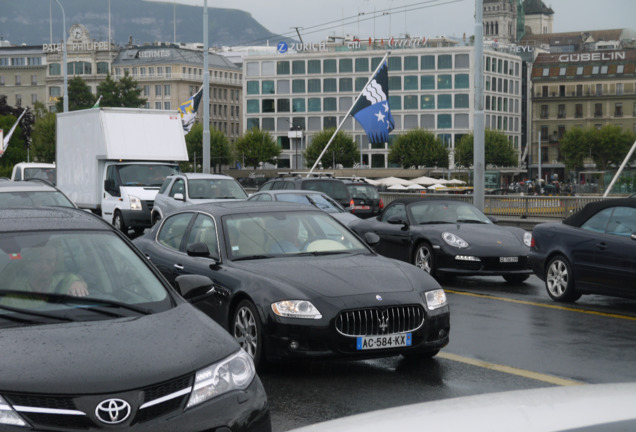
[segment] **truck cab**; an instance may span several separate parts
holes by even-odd
[[[54,185],[56,184],[56,167],[54,163],[20,162],[14,166],[11,177],[11,180],[16,181],[22,181],[32,179],[38,179],[45,180]]]
[[[105,170],[103,186],[103,197],[101,205],[102,217],[124,232],[133,229],[138,235],[146,228],[151,227],[151,212],[153,208],[155,196],[166,177],[180,172],[178,164],[150,162],[143,162],[123,163],[110,163],[105,166]]]

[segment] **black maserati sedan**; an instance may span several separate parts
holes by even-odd
[[[429,357],[436,355],[449,341],[450,314],[445,292],[433,278],[410,265],[375,254],[364,241],[327,213],[307,205],[281,202],[274,203],[245,201],[203,204],[188,207],[167,216],[149,232],[133,241],[177,288],[183,275],[201,275],[209,277],[213,283],[207,287],[183,293],[184,297],[227,329],[253,358],[258,367],[274,361],[343,357],[355,359],[398,355]],[[370,234],[365,241],[373,243],[378,237]]]
[[[267,399],[252,360],[225,330],[183,299],[123,234],[100,218],[74,207],[0,209],[0,430],[81,431],[111,430],[142,431],[271,431],[271,425]],[[189,275],[179,281],[181,289],[195,289],[208,281]]]
[[[533,273],[528,262],[532,234],[518,227],[506,227],[498,225],[472,204],[463,201],[431,198],[405,198],[392,201],[377,218],[367,219],[351,224],[350,228],[359,234],[376,233],[381,240],[374,248],[379,254],[411,263],[428,273],[438,278],[444,278],[456,276],[501,276],[510,283],[522,283]]]
[[[533,228],[533,243],[530,256],[530,263],[536,275],[544,281],[548,295],[557,302],[574,302],[584,294],[597,294],[629,298],[636,298],[636,198],[612,198],[588,204],[581,210],[559,223],[542,223]]]

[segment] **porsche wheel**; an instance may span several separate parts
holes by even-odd
[[[243,350],[247,352],[253,359],[255,365],[258,369],[259,363],[262,363],[263,352],[262,341],[263,341],[262,328],[255,305],[251,302],[247,300],[243,300],[238,305],[234,313],[231,328],[231,332]]]
[[[413,261],[414,265],[424,271],[425,271],[435,277],[435,265],[433,251],[432,247],[426,243],[422,243],[417,246],[414,256]]]
[[[561,255],[557,255],[551,259],[547,267],[545,282],[546,288],[549,295],[552,299],[558,302],[574,302],[580,298],[581,294],[576,291],[571,266],[567,259]]]

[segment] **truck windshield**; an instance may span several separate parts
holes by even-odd
[[[141,186],[160,187],[168,175],[176,174],[180,172],[178,165],[136,164],[129,164],[125,165],[120,165],[118,169],[121,181],[123,186]]]

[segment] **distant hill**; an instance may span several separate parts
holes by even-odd
[[[176,15],[176,41],[188,43],[194,42],[203,43],[203,8],[199,7],[141,0],[110,0],[110,10],[111,36],[113,41],[122,46],[128,43],[131,36],[134,44],[138,45],[155,42],[172,42],[174,38],[174,15]],[[62,11],[55,0],[0,0],[0,37],[14,45],[38,45],[51,42],[51,21],[54,44],[62,39]],[[273,34],[252,18],[250,14],[240,10],[208,7],[209,39],[209,46],[265,45],[269,41],[271,46],[282,40],[291,41],[290,39]],[[107,41],[109,32],[108,0],[61,0],[66,16],[65,34],[68,38],[68,29],[74,24],[79,23],[85,26],[94,40]]]

